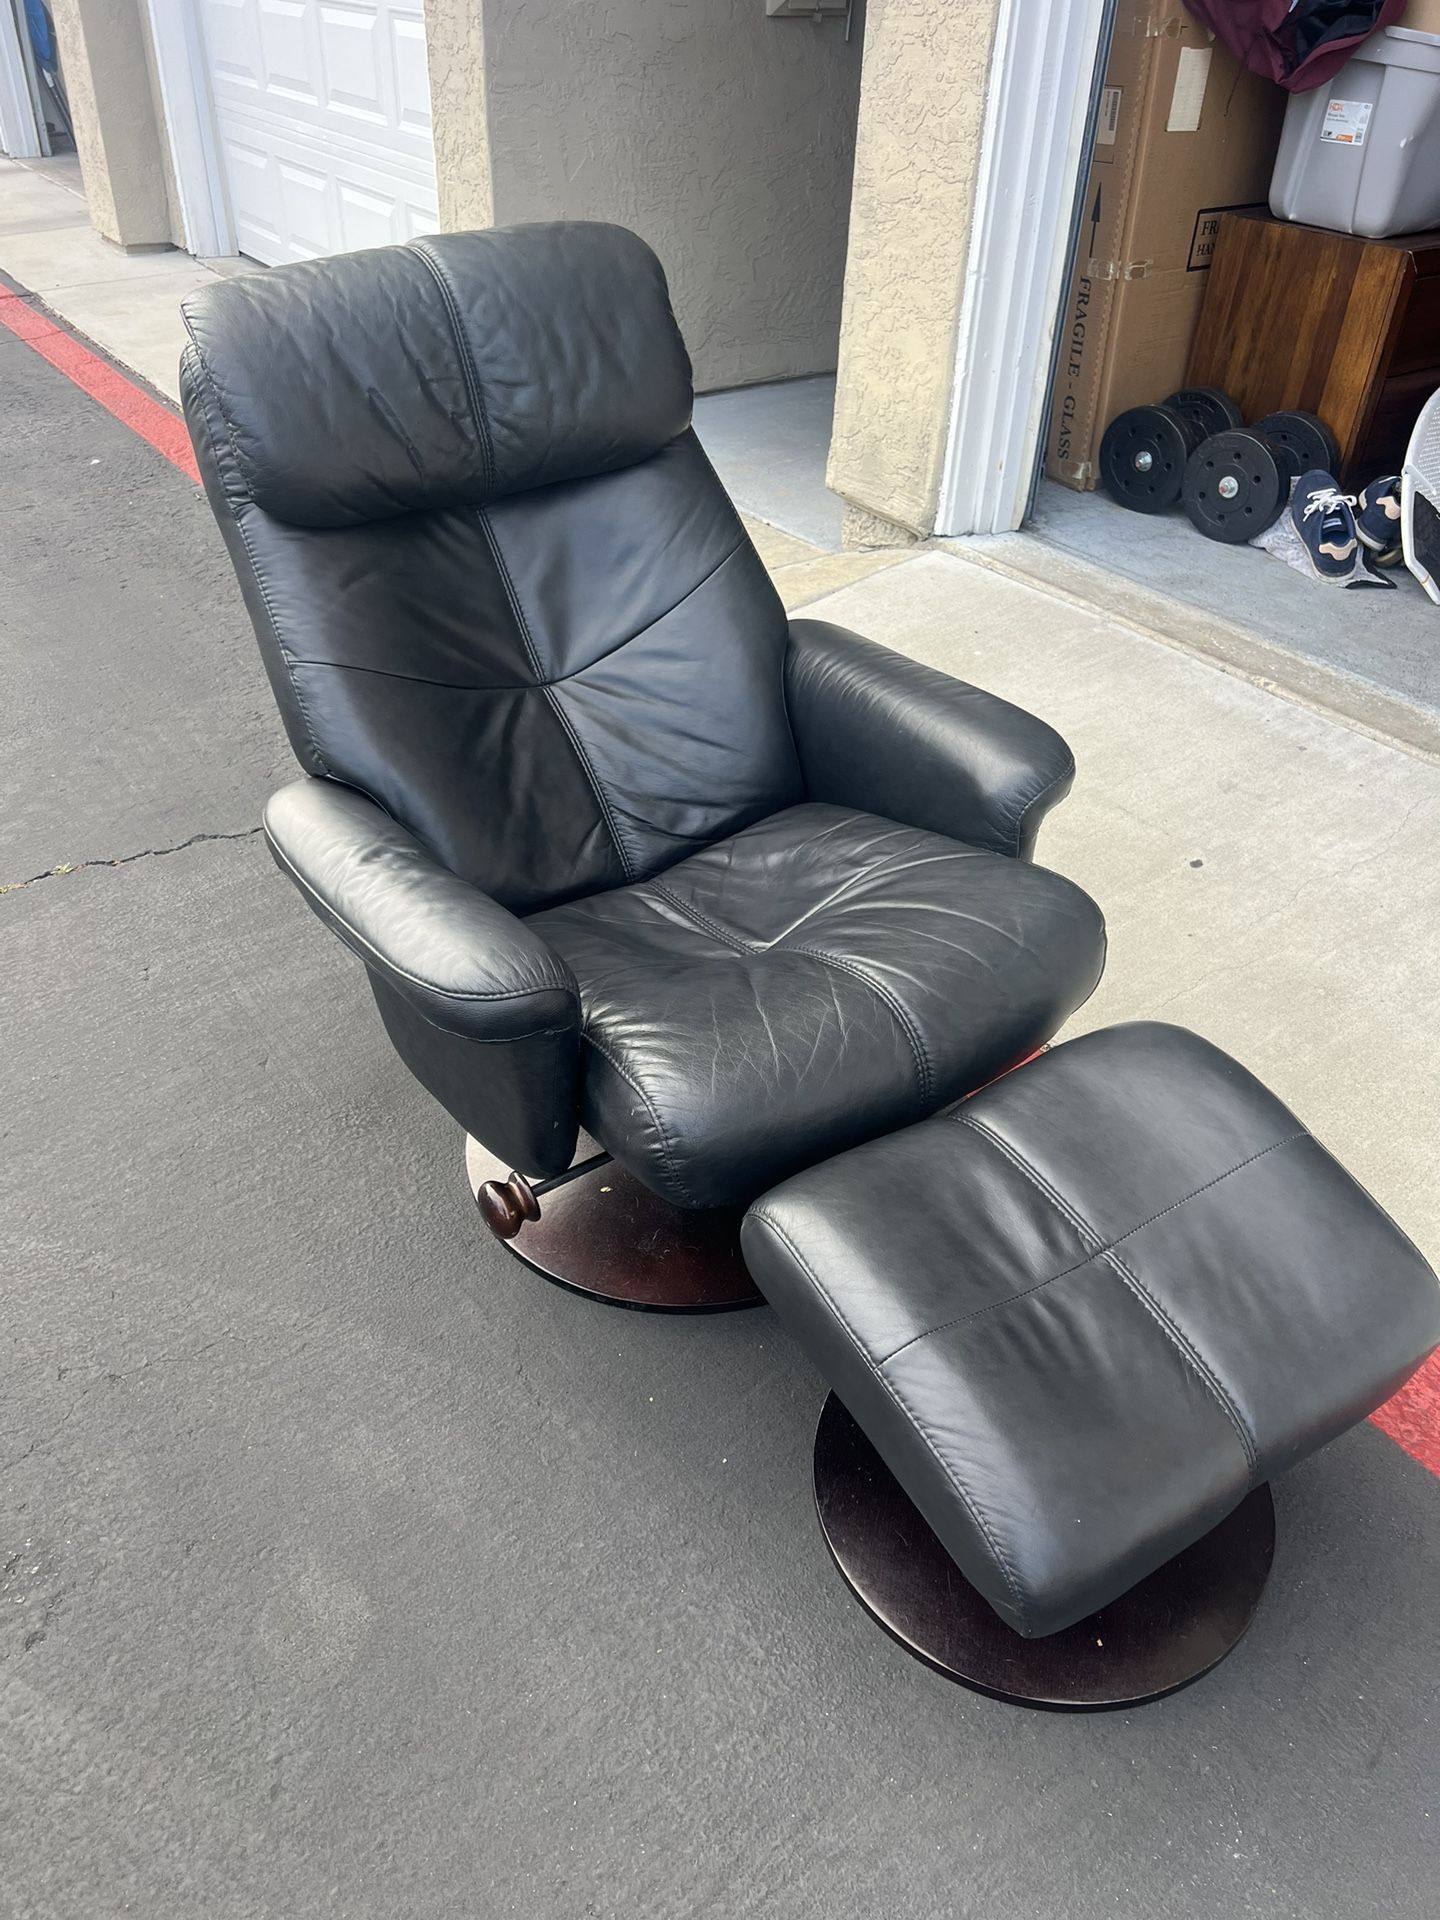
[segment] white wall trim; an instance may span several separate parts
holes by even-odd
[[[934,530],[941,535],[1000,532],[1019,527],[1027,508],[1041,440],[1064,277],[1068,268],[1081,169],[1109,0],[1001,0],[991,66],[969,250],[960,310],[950,424]]]
[[[203,54],[200,23],[193,0],[147,0],[165,127],[177,189],[185,248],[194,255],[210,258],[235,252],[234,232],[219,161],[217,133]]]
[[[20,30],[11,0],[0,0],[0,150],[14,158],[40,157],[44,150],[32,98],[25,59],[20,40]]]

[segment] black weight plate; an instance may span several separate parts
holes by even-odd
[[[1185,511],[1197,529],[1208,538],[1225,543],[1241,543],[1270,527],[1289,497],[1290,477],[1283,452],[1252,430],[1232,429],[1210,437],[1192,454],[1186,466],[1182,488]]]
[[[1290,450],[1296,459],[1296,474],[1319,469],[1335,476],[1339,463],[1339,446],[1334,434],[1316,415],[1297,410],[1283,410],[1266,415],[1252,424],[1252,430]]]
[[[1291,487],[1301,472],[1309,470],[1294,447],[1286,444],[1252,427],[1249,431],[1265,441],[1276,461],[1281,473],[1282,483],[1282,502],[1288,498]]]
[[[1162,403],[1191,420],[1204,437],[1244,426],[1244,416],[1237,404],[1222,390],[1210,386],[1177,390]]]
[[[1165,406],[1142,406],[1122,412],[1107,427],[1100,446],[1101,481],[1114,500],[1132,511],[1154,514],[1166,511],[1180,500],[1186,461],[1198,443],[1193,425]]]

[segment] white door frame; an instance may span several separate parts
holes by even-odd
[[[20,41],[20,28],[11,0],[0,0],[0,150],[14,158],[41,157],[45,151],[32,97],[25,54]]]
[[[235,253],[234,230],[220,164],[214,110],[200,36],[201,28],[193,0],[147,0],[165,127],[176,187],[186,250],[201,258]]]
[[[1019,528],[1028,508],[1042,440],[1062,295],[1070,260],[1085,155],[1114,0],[1001,0],[990,72],[969,252],[959,318],[949,431],[934,529],[940,535],[1001,532]]]

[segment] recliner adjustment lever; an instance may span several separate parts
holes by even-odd
[[[495,1237],[503,1241],[513,1239],[525,1224],[540,1219],[540,1197],[558,1189],[610,1162],[613,1156],[602,1151],[572,1165],[556,1176],[534,1183],[513,1169],[505,1182],[485,1181],[476,1192],[477,1205],[485,1223]]]

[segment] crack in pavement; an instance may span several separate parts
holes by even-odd
[[[263,826],[257,825],[251,828],[234,832],[198,832],[172,846],[142,849],[127,855],[109,859],[98,858],[72,863],[61,863],[27,879],[0,885],[0,894],[26,889],[47,879],[65,876],[88,868],[103,867],[117,868],[147,858],[168,856],[204,842],[245,840],[263,832]]]

